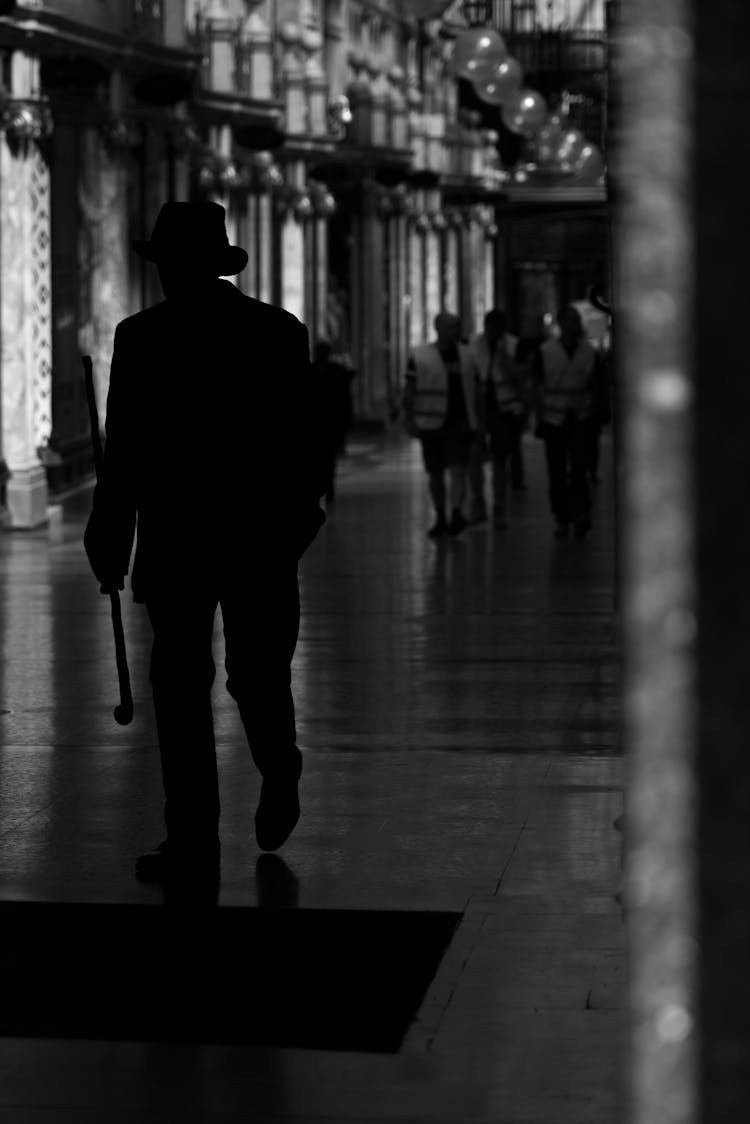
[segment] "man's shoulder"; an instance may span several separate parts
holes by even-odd
[[[121,338],[147,330],[162,322],[166,314],[166,300],[143,309],[121,320],[116,327],[116,332]]]
[[[225,311],[231,309],[233,314],[241,323],[251,318],[271,330],[286,331],[304,328],[302,322],[290,312],[280,307],[244,294],[234,286],[230,286],[214,306],[214,311],[222,307]],[[148,332],[171,323],[171,307],[168,301],[163,300],[123,319],[117,326],[118,333],[126,338],[130,335]]]
[[[236,291],[245,312],[271,328],[286,330],[300,329],[304,327],[301,321],[292,313],[281,307]]]

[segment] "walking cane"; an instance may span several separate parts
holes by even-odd
[[[109,592],[120,695],[120,704],[114,708],[114,717],[117,723],[123,725],[129,724],[133,717],[133,704],[118,589]],[[91,438],[94,452],[95,472],[98,481],[100,476],[102,461],[102,451],[99,421],[94,388],[92,361],[90,356],[84,355],[82,359],[87,400],[90,420]]]

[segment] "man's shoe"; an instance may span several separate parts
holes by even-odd
[[[450,522],[448,525],[448,533],[451,535],[458,535],[465,529],[468,524],[466,519],[460,509],[456,508],[453,512]]]
[[[275,851],[284,844],[294,829],[300,817],[300,809],[298,791],[298,777],[293,774],[275,776],[268,776],[263,779],[259,804],[255,816],[256,839],[261,851]]]
[[[447,522],[443,516],[439,516],[434,524],[427,532],[428,537],[433,538],[437,538],[448,533],[448,526]]]
[[[219,841],[203,846],[175,847],[167,838],[153,850],[142,854],[136,861],[135,874],[138,879],[145,882],[162,882],[173,881],[202,883],[209,882],[218,882],[220,871],[220,846]]]
[[[581,516],[574,521],[574,531],[576,539],[584,539],[591,529],[591,519],[587,516]]]

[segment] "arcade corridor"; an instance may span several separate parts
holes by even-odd
[[[335,511],[301,565],[302,629],[294,667],[299,743],[303,752],[302,821],[276,862],[259,864],[251,823],[259,789],[218,657],[214,696],[223,803],[223,865],[217,910],[327,911],[330,940],[342,911],[458,914],[453,937],[398,1049],[385,1052],[222,1044],[208,1029],[205,1042],[98,1041],[66,1031],[66,1012],[57,1013],[60,1037],[17,1036],[0,1014],[0,1121],[4,1124],[152,1124],[232,1121],[358,1124],[382,1122],[462,1124],[615,1124],[621,1119],[624,1022],[624,951],[619,889],[623,771],[618,728],[618,651],[613,605],[613,535],[609,460],[596,498],[594,531],[586,542],[554,540],[547,510],[541,446],[526,438],[528,492],[513,495],[507,532],[472,527],[459,538],[433,543],[423,533],[431,520],[417,447],[392,436],[384,449],[356,449],[344,466]],[[158,887],[140,885],[132,875],[134,856],[162,838],[159,764],[147,685],[148,623],[126,588],[123,606],[136,713],[132,726],[119,728],[111,716],[118,694],[108,607],[88,569],[80,540],[91,494],[87,488],[66,499],[52,528],[0,537],[2,651],[0,676],[0,910],[10,903],[92,903],[167,910]],[[56,957],[55,914],[50,904],[30,963]],[[81,997],[109,984],[93,970],[76,983]],[[210,513],[195,511],[195,535],[205,533]],[[91,927],[79,933],[82,948],[97,942]],[[106,970],[119,971],[115,949]]]

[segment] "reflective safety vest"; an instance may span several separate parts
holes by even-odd
[[[471,346],[479,369],[483,391],[486,391],[488,379],[491,379],[498,410],[504,412],[522,413],[524,408],[520,372],[515,362],[515,354],[518,340],[514,335],[506,332],[495,350],[490,369],[490,352],[486,334],[481,333],[472,340]]]
[[[417,427],[422,430],[434,430],[440,428],[445,421],[448,407],[448,375],[445,364],[435,342],[416,347],[412,353],[415,382],[413,400],[413,415]],[[457,346],[469,429],[478,429],[477,404],[476,400],[479,372],[470,346],[460,343]]]
[[[570,357],[558,339],[549,339],[541,346],[541,354],[543,369],[542,402],[542,422],[555,426],[562,425],[567,414],[582,419],[591,414],[593,405],[592,384],[597,354],[585,338],[578,341],[574,354]]]

